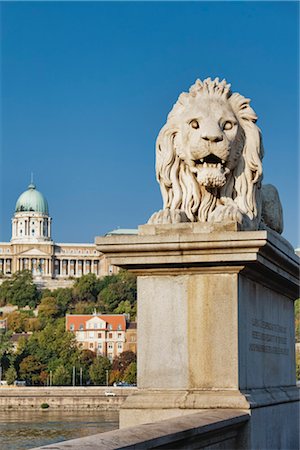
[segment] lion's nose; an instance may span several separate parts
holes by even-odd
[[[201,136],[204,140],[212,142],[218,142],[223,140],[223,136],[220,134],[213,133],[215,134],[207,133],[203,133]]]

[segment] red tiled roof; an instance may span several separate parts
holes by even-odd
[[[70,331],[70,325],[74,325],[74,331],[79,331],[80,325],[83,325],[83,330],[86,330],[86,322],[93,318],[99,318],[105,322],[106,322],[106,329],[108,329],[108,325],[112,325],[112,329],[110,331],[126,331],[126,319],[124,315],[100,315],[102,314],[92,315],[84,314],[80,315],[76,315],[66,314],[66,329]],[[118,330],[119,324],[121,328]],[[89,330],[93,330],[90,327]]]

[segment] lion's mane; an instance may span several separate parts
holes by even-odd
[[[250,229],[258,229],[261,218],[261,204],[260,191],[262,176],[262,168],[263,148],[260,130],[256,124],[257,117],[250,105],[250,100],[237,93],[232,93],[229,84],[224,80],[219,83],[219,79],[212,80],[209,78],[203,82],[199,80],[190,88],[189,93],[182,93],[179,97],[168,116],[167,121],[159,133],[156,143],[156,174],[161,190],[165,209],[184,211],[190,222],[207,222],[218,205],[229,205],[234,203],[250,225]],[[225,185],[219,188],[208,189],[198,183],[197,178],[183,158],[178,154],[174,140],[181,131],[180,125],[181,115],[190,105],[191,97],[198,97],[200,102],[203,95],[213,98],[218,98],[229,103],[239,123],[241,130],[239,137],[237,156],[237,164],[227,176]]]

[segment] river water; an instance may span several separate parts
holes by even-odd
[[[29,449],[40,446],[94,434],[113,430],[118,428],[118,417],[119,413],[115,411],[93,411],[87,412],[83,411],[73,412],[43,410],[39,411],[0,411],[0,450],[18,450]]]

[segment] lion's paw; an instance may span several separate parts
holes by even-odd
[[[243,215],[237,206],[231,203],[232,204],[226,205],[221,205],[217,206],[215,210],[209,215],[208,221],[211,222],[216,222],[231,221],[236,222],[242,224],[243,222]]]
[[[178,209],[172,210],[167,208],[159,211],[153,214],[148,221],[148,224],[173,224],[185,222],[189,222],[189,220],[184,211]]]

